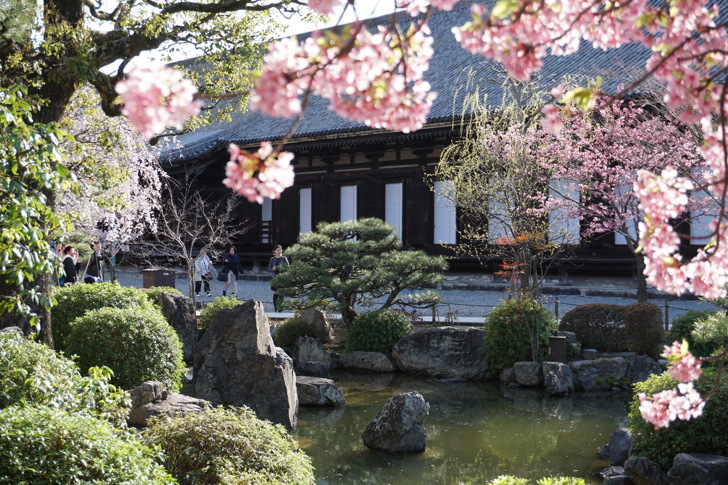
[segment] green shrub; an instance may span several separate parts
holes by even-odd
[[[161,295],[164,293],[168,293],[177,296],[184,296],[184,294],[180,291],[175,288],[166,286],[154,286],[142,290],[142,292],[152,304],[161,307]]]
[[[705,310],[690,310],[677,317],[672,319],[670,333],[668,337],[668,343],[671,343],[675,341],[682,342],[682,340],[686,340],[688,342],[690,350],[693,351],[694,342],[691,334],[693,330],[695,322],[710,316],[712,312]]]
[[[347,336],[346,348],[348,352],[357,351],[378,352],[387,354],[391,352],[394,345],[402,338],[412,333],[413,327],[407,315],[401,311],[390,309],[373,311],[360,314],[354,319]]]
[[[549,477],[540,479],[535,483],[538,485],[586,485],[584,479],[573,477]],[[511,476],[500,476],[490,482],[486,485],[528,485],[533,482],[528,480]]]
[[[486,319],[484,329],[486,333],[485,340],[489,363],[493,368],[498,369],[510,367],[516,362],[520,361],[543,360],[548,352],[549,337],[556,329],[558,324],[554,314],[537,302],[518,299],[513,299],[505,301],[493,309]]]
[[[199,324],[202,329],[207,330],[217,312],[224,309],[233,308],[241,305],[244,303],[232,297],[216,297],[211,302],[204,306],[200,313]]]
[[[149,301],[143,292],[135,288],[121,286],[115,282],[94,284],[80,284],[54,288],[53,295],[57,302],[52,308],[51,312],[52,322],[52,330],[55,350],[66,351],[67,339],[71,332],[72,322],[77,318],[82,316],[88,311],[106,307],[125,308],[140,306],[149,307]]]
[[[609,352],[620,351],[625,351],[629,349],[629,343],[623,318],[625,307],[617,305],[603,304],[587,304],[576,307],[565,314],[562,318],[559,326],[560,330],[574,332],[578,341],[582,344],[582,348]]]
[[[45,345],[26,338],[6,334],[0,336],[0,409],[12,406],[42,405],[65,410],[69,412],[86,414],[109,420],[118,426],[124,426],[128,410],[129,400],[126,393],[108,384],[110,373],[108,369],[92,369],[88,378],[82,376],[74,362],[61,356]]]
[[[38,407],[11,407],[0,411],[0,485],[15,485],[19,484],[36,485],[79,484],[112,485],[124,484],[145,485],[175,484],[174,480],[156,460],[157,454],[129,432],[120,430],[103,421],[91,417],[67,413],[63,410],[42,406]]]
[[[663,350],[665,336],[663,315],[659,307],[653,303],[645,302],[638,302],[625,307],[623,318],[629,344],[629,350],[636,353],[647,355],[655,359],[658,359]]]
[[[225,409],[221,407],[207,411],[154,420],[145,434],[146,443],[161,446],[166,456],[165,467],[182,485],[275,484],[314,484],[313,469],[309,457],[301,451],[282,426],[256,418],[254,412],[247,408]]]
[[[78,363],[83,373],[91,366],[107,365],[115,373],[111,381],[125,389],[131,389],[148,380],[157,380],[163,383],[173,392],[179,391],[181,378],[185,370],[182,357],[182,347],[177,334],[157,309],[153,307],[142,308],[138,307],[129,309],[107,308],[92,311],[75,321],[68,342],[68,353],[78,356]]]
[[[728,316],[723,312],[716,312],[703,319],[696,321],[691,334],[693,345],[688,347],[695,355],[703,357],[712,355],[715,351],[724,349],[728,344]]]
[[[295,317],[284,320],[281,324],[278,325],[274,339],[276,346],[281,347],[289,347],[293,346],[298,338],[303,336],[316,337],[316,333],[312,324],[300,317]]]
[[[653,425],[644,421],[640,414],[638,393],[652,394],[677,387],[678,382],[665,374],[653,375],[645,381],[634,385],[635,392],[630,409],[630,430],[634,439],[632,454],[649,458],[666,470],[672,466],[673,458],[679,453],[704,453],[728,456],[728,435],[725,431],[728,427],[728,379],[723,378],[715,394],[707,401],[702,416],[688,421],[673,421],[668,428],[662,428],[655,430]],[[696,389],[704,396],[709,392],[715,382],[716,372],[711,369],[704,369],[700,379],[695,384]]]

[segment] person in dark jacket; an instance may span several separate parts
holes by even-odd
[[[279,245],[274,248],[274,256],[269,260],[268,270],[273,272],[274,277],[281,272],[287,267],[289,266],[289,261],[283,254],[282,246]],[[275,288],[271,282],[271,289],[273,292],[273,302],[275,311],[278,312],[281,310],[281,305],[283,300],[283,296],[279,295],[276,286]]]
[[[227,293],[228,287],[232,286],[232,291],[231,296],[235,299],[237,291],[237,277],[243,270],[238,256],[234,247],[230,247],[229,252],[225,257],[223,261],[224,265],[223,268],[223,272],[227,273],[226,280],[222,294],[225,297]]]
[[[78,254],[74,247],[69,245],[65,247],[62,262],[64,270],[64,274],[63,285],[75,284],[77,280],[77,260]]]
[[[90,257],[85,271],[84,282],[87,283],[98,283],[103,282],[103,264],[107,263],[112,266],[111,256],[114,256],[118,251],[114,251],[109,254],[102,252],[100,241],[95,241],[90,244],[90,246],[93,252]]]

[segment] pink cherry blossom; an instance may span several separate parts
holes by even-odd
[[[290,163],[294,156],[289,152],[276,153],[270,142],[263,142],[259,150],[253,154],[241,149],[236,144],[230,144],[228,151],[232,157],[226,166],[226,177],[223,181],[224,185],[230,188],[251,202],[262,204],[264,198],[278,199],[283,191],[294,184],[294,170]]]
[[[308,7],[314,10],[323,15],[329,15],[333,12],[334,8],[338,6],[342,2],[339,0],[308,0]]]
[[[135,60],[130,63],[127,72],[127,77],[116,84],[115,89],[121,96],[124,106],[121,111],[129,120],[133,127],[149,140],[170,126],[180,128],[189,117],[199,113],[202,102],[193,98],[198,89],[188,80],[184,79],[181,71],[170,67],[160,62],[149,62],[142,65],[140,61]]]
[[[665,346],[665,351],[663,355],[668,359],[669,367],[667,371],[668,375],[681,382],[685,383],[697,380],[701,374],[701,361],[693,356],[687,349],[687,342],[682,342],[674,341],[672,346]]]
[[[699,417],[703,411],[705,403],[699,393],[694,388],[692,383],[682,384],[678,385],[678,390],[673,389],[660,392],[651,396],[641,393],[638,396],[640,403],[639,409],[642,417],[649,423],[653,424],[655,429],[669,426],[670,422],[679,419],[684,421]]]

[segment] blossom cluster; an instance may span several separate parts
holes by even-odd
[[[720,14],[717,2],[709,8],[707,0],[685,0],[661,4],[644,0],[607,2],[587,0],[533,2],[529,0],[498,0],[489,12],[484,5],[474,4],[471,8],[474,20],[452,30],[464,49],[500,61],[514,79],[526,80],[542,66],[543,58],[549,55],[567,55],[577,51],[582,41],[590,42],[595,48],[610,49],[631,42],[641,43],[652,52],[644,68],[666,87],[664,99],[668,107],[677,110],[682,123],[702,123],[704,144],[699,153],[712,171],[706,187],[719,202],[725,199],[726,157],[725,116],[715,116],[728,111],[728,101],[720,76],[728,67],[728,36],[725,25],[714,21]],[[722,212],[713,223],[713,245],[701,251],[690,261],[682,261],[677,255],[676,236],[665,220],[648,219],[640,241],[646,252],[650,282],[668,291],[679,293],[688,290],[710,298],[725,295],[724,285],[728,282],[728,258]],[[658,182],[656,177],[650,190],[640,190],[640,200],[648,212],[670,202],[671,197],[689,190],[679,178]],[[544,108],[546,130],[556,134],[564,127],[557,106],[549,105]]]
[[[666,390],[651,396],[642,393],[638,395],[640,403],[639,409],[643,419],[654,425],[655,429],[669,426],[670,422],[679,419],[684,421],[699,417],[703,411],[705,402],[694,387],[692,382],[698,379],[701,373],[700,360],[695,358],[687,349],[687,343],[675,341],[670,347],[666,346],[664,355],[671,366],[668,370],[668,375],[681,382],[676,389]]]
[[[192,82],[184,78],[182,72],[159,62],[148,62],[142,65],[140,61],[134,60],[128,66],[126,79],[120,80],[115,87],[116,92],[120,95],[124,105],[122,112],[129,120],[133,127],[148,139],[162,132],[169,126],[181,127],[188,118],[198,113],[202,102],[194,99],[197,89]]]
[[[300,43],[291,38],[274,42],[264,60],[264,69],[251,95],[250,108],[260,110],[272,116],[287,117],[300,114],[303,108],[301,97],[311,92],[329,100],[330,108],[342,117],[363,122],[370,127],[409,132],[422,127],[436,95],[423,77],[433,53],[432,46],[433,41],[427,25],[421,22],[404,33],[381,26],[372,34],[359,22],[346,29],[340,37],[330,32],[318,32]]]
[[[270,142],[263,142],[259,150],[254,154],[240,149],[236,144],[230,144],[228,148],[231,157],[226,166],[226,177],[222,183],[251,202],[262,204],[264,198],[278,199],[283,191],[294,184],[294,169],[290,163],[294,156],[289,152],[283,152],[277,153],[273,148]]]

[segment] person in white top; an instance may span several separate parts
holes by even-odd
[[[194,274],[195,296],[199,297],[202,285],[204,282],[204,290],[207,296],[211,296],[210,285],[210,281],[218,275],[207,253],[206,249],[203,249],[195,260],[194,263]]]

